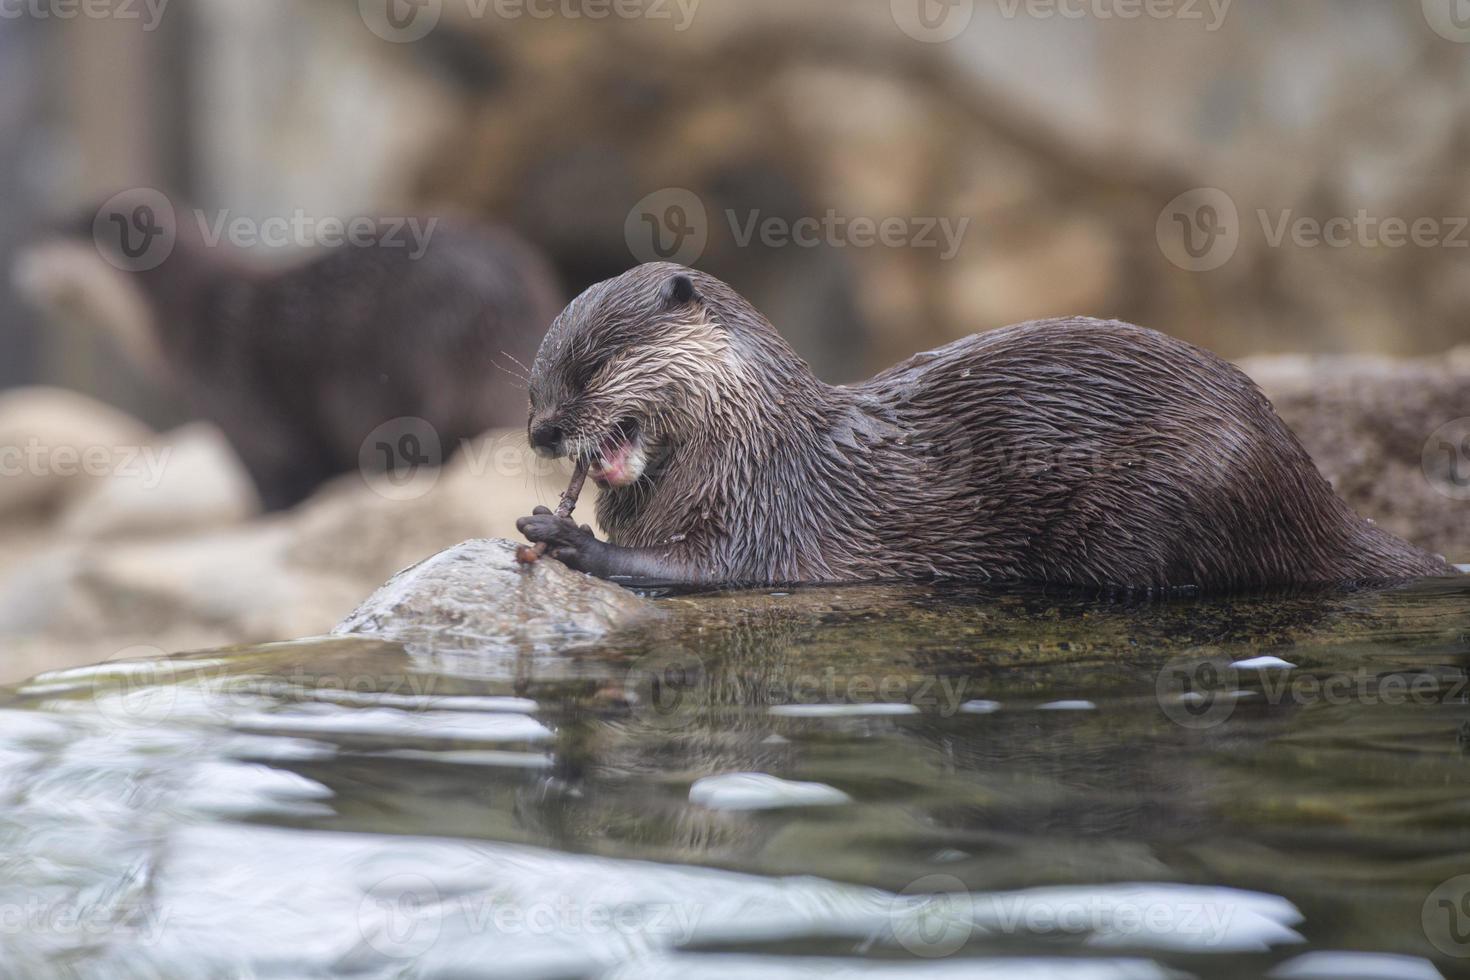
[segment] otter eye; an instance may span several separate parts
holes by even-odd
[[[577,368],[572,374],[572,390],[579,393],[584,391],[608,362],[609,356],[603,355],[579,364]]]

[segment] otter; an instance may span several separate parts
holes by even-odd
[[[518,359],[528,361],[564,300],[551,267],[537,250],[507,229],[468,220],[433,220],[415,225],[421,240],[411,243],[401,224],[372,219],[374,233],[306,250],[287,266],[268,268],[246,261],[245,249],[209,239],[207,222],[172,206],[137,204],[126,194],[27,250],[14,270],[17,283],[36,305],[53,315],[70,316],[103,330],[139,370],[177,397],[188,413],[218,423],[249,471],[268,510],[286,509],[311,495],[323,482],[368,463],[361,450],[373,430],[396,419],[421,418],[434,427],[445,457],[460,443],[496,426],[520,426],[525,415]],[[128,219],[145,205],[151,222],[167,223],[172,245],[155,267],[133,268],[126,260],[125,241],[100,217]],[[386,467],[400,462],[386,457],[371,464]]]
[[[541,507],[517,526],[569,566],[605,578],[661,583],[767,585],[894,579],[1041,583],[1134,592],[1217,591],[1357,582],[1451,574],[1449,565],[1376,527],[1343,504],[1251,379],[1219,357],[1164,334],[1119,321],[1077,318],[1038,321],[978,334],[914,357],[856,386],[822,383],[759,312],[718,278],[680,266],[656,262],[589,288],[558,317],[543,342],[531,372],[529,438],[538,453],[577,458],[602,488],[596,511],[608,540]]]

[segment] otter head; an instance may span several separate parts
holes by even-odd
[[[587,289],[556,319],[542,344],[531,373],[529,436],[532,447],[544,456],[567,456],[588,463],[590,475],[604,488],[627,487],[655,477],[656,466],[682,444],[698,438],[719,438],[718,428],[737,408],[754,375],[747,355],[754,337],[765,343],[781,343],[774,331],[744,299],[716,278],[675,264],[654,262]]]

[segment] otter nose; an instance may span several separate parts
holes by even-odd
[[[530,434],[530,442],[533,449],[540,455],[546,457],[556,457],[561,455],[564,438],[564,433],[559,426],[551,422],[541,422],[532,426]]]

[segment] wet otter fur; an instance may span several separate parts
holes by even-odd
[[[1343,504],[1249,377],[1214,355],[1166,335],[1121,322],[1079,318],[1038,321],[969,337],[911,359],[857,386],[829,386],[818,379],[765,319],[729,286],[706,274],[669,264],[649,264],[588,289],[562,313],[543,342],[531,376],[530,442],[542,454],[582,459],[603,488],[597,514],[609,541],[542,508],[518,526],[568,565],[603,577],[684,583],[778,584],[890,579],[1002,580],[1130,590],[1226,590],[1397,579],[1450,573],[1449,565],[1379,529]]]

